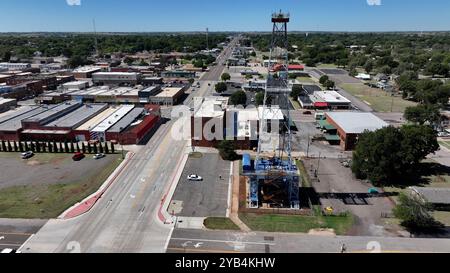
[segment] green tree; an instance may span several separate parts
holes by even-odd
[[[365,132],[359,136],[358,143],[353,154],[352,172],[360,179],[368,179],[373,182],[381,184],[392,181],[394,179],[406,174],[411,173],[417,169],[419,163],[428,155],[439,149],[435,132],[431,127],[423,125],[409,125],[404,126],[400,129],[392,127],[386,127],[373,132]]]
[[[431,213],[434,208],[429,204],[424,202],[415,196],[409,196],[405,194],[401,194],[398,199],[398,204],[394,207],[393,212],[395,216],[401,220],[401,225],[407,228],[411,231],[429,232],[433,232],[444,227],[444,225],[434,219]]]
[[[233,105],[245,105],[247,101],[247,96],[245,92],[243,91],[236,91],[230,98],[230,103]]]
[[[203,68],[205,66],[203,61],[202,59],[198,59],[193,63],[194,65],[194,67],[199,68]]]
[[[223,73],[221,76],[221,80],[227,82],[225,81],[229,81],[231,78],[231,77],[229,73]]]
[[[439,107],[435,105],[431,105],[425,104],[427,105],[419,105],[405,108],[404,117],[407,121],[423,125],[426,123],[428,123],[432,125],[435,125],[439,123],[441,117]]]
[[[334,89],[335,87],[335,82],[330,80],[327,80],[323,86],[328,89]]]
[[[370,60],[366,62],[364,66],[364,68],[366,72],[366,73],[370,74],[373,71],[374,65],[373,61]]]
[[[219,151],[220,156],[225,160],[232,161],[237,160],[239,156],[237,154],[235,151],[235,146],[233,141],[225,140],[219,142],[217,147]]]
[[[191,78],[187,81],[192,85],[195,81],[195,79]]]
[[[293,85],[292,91],[290,95],[294,100],[298,100],[298,98],[301,94],[303,89],[302,88],[301,86],[295,85],[294,87]]]
[[[215,89],[217,93],[222,93],[226,91],[227,91],[227,87],[226,83],[222,82],[220,82],[215,85]]]
[[[329,77],[327,75],[323,75],[325,76],[320,77],[319,82],[320,84],[325,85],[326,82],[329,81]]]
[[[257,93],[255,97],[255,102],[257,106],[263,105],[264,103],[264,99],[265,93],[261,91]],[[269,95],[267,96],[266,105],[271,105],[272,101],[272,97]]]

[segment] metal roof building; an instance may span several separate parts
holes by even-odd
[[[86,104],[74,111],[46,125],[46,127],[73,128],[77,127],[98,114],[99,113],[105,110],[109,106],[106,104]]]
[[[376,116],[371,113],[359,112],[327,112],[326,116],[333,121],[340,128],[347,134],[362,134],[365,130],[374,131],[390,125]]]
[[[134,122],[144,113],[145,109],[143,108],[135,108],[126,115],[118,122],[108,130],[108,132],[115,133],[119,133],[126,129],[128,127]]]
[[[118,122],[125,116],[135,108],[135,106],[133,105],[124,105],[117,110],[110,116],[97,125],[92,131],[98,133],[104,133]]]
[[[71,112],[80,107],[81,107],[81,103],[79,102],[73,101],[70,101],[63,103],[50,108],[48,110],[41,113],[25,119],[21,121],[25,129],[27,127],[29,123],[37,123],[41,125],[44,125],[53,121]]]

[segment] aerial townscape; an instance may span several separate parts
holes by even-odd
[[[245,22],[240,13],[231,19],[238,24],[223,23],[224,29],[211,29],[211,17],[201,19],[201,10],[196,10],[201,29],[180,31],[163,27],[165,23],[184,29],[184,17],[165,18],[148,31],[144,23],[134,31],[100,27],[106,19],[83,10],[96,1],[61,1],[66,13],[88,13],[66,20],[87,20],[76,29],[60,27],[40,29],[53,23],[16,29],[0,20],[0,253],[191,253],[450,253],[450,31],[450,21],[444,22],[441,29],[424,30],[396,28],[379,31],[352,29],[303,29],[302,24],[314,26],[296,6],[272,1],[255,10],[244,4],[244,13],[251,13],[261,28],[254,30],[236,27]],[[344,5],[361,5],[366,13],[387,8],[392,2],[358,0]],[[177,267],[212,267],[209,261],[187,261],[183,259]],[[13,13],[18,8],[10,2],[0,4],[0,10]],[[34,1],[20,0],[30,7],[29,13],[33,14]],[[133,16],[124,10],[120,20]],[[125,10],[129,1],[119,4]],[[153,7],[163,10],[164,3]]]

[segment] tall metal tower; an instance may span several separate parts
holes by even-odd
[[[95,52],[97,58],[99,56],[98,43],[97,31],[96,26],[96,22],[94,17],[93,22],[94,36],[95,48]]]
[[[268,71],[268,75],[260,124],[260,130],[258,148],[258,152],[255,167],[260,176],[266,176],[266,181],[279,181],[276,183],[284,183],[288,191],[288,196],[291,208],[298,208],[299,204],[299,198],[298,194],[299,182],[298,171],[295,163],[292,158],[291,143],[292,138],[291,131],[291,126],[290,105],[289,96],[292,90],[289,85],[288,74],[289,59],[287,27],[290,20],[290,14],[281,12],[272,13],[273,28]],[[278,105],[285,119],[280,124],[279,132],[268,132],[274,129],[269,127],[267,121],[272,110],[272,105]],[[263,136],[274,135],[274,133],[279,136],[279,141],[278,148],[270,159],[267,159],[267,150],[262,147],[267,144],[267,139],[263,140]]]

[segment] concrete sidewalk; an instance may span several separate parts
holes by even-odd
[[[240,177],[239,172],[240,168],[239,163],[241,161],[234,161],[232,167],[232,192],[230,218],[242,231],[246,232],[250,232],[252,230],[242,222],[239,218],[238,211],[239,213],[239,187]]]

